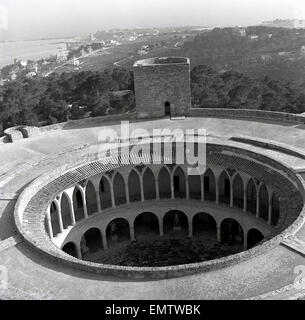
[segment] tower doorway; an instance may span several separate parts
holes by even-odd
[[[171,109],[170,102],[166,101],[164,104],[164,110],[165,116],[171,116]]]

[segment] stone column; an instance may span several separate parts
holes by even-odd
[[[115,200],[113,187],[113,183],[111,181],[110,185],[111,199],[112,206],[114,209],[116,205],[115,204]]]
[[[64,229],[63,226],[62,216],[61,211],[61,207],[59,202],[56,202],[56,206],[57,210],[58,218],[60,233],[62,233]]]
[[[230,180],[230,207],[232,208],[234,205],[234,198],[233,185],[233,181]]]
[[[217,177],[215,177],[215,182],[216,196],[215,194],[216,198],[215,202],[218,206],[219,202],[219,178]]]
[[[246,212],[247,210],[247,184],[244,184],[244,188],[243,199],[243,211]]]
[[[129,189],[128,184],[129,183],[125,182],[125,188],[126,202],[128,205],[130,202],[129,193]]]
[[[106,250],[108,249],[107,238],[106,234],[106,230],[105,228],[104,232],[101,232],[102,236],[102,239],[103,249]]]
[[[186,180],[185,178],[186,182],[186,199],[189,200],[190,199],[189,184],[189,177],[187,176],[187,172],[186,175]]]
[[[193,236],[193,226],[192,219],[188,217],[188,236],[192,238]]]
[[[53,230],[51,221],[50,212],[50,206],[48,206],[46,215],[46,219],[48,230],[49,235],[52,241],[53,237]]]
[[[70,210],[70,214],[72,225],[75,225],[75,216],[73,202],[73,195],[74,187],[70,188],[66,190],[66,194],[68,197],[69,206]]]
[[[204,193],[204,176],[201,176],[201,201],[204,201],[205,200]]]
[[[156,200],[159,200],[160,199],[159,188],[158,179],[155,179],[155,186],[156,196]]]
[[[217,241],[220,242],[221,242],[221,224],[217,223]]]
[[[130,231],[130,235],[131,241],[135,241],[135,237],[134,228],[133,224],[129,224]]]
[[[175,197],[174,190],[173,177],[170,178],[171,188],[171,199],[174,199]]]
[[[77,257],[78,259],[82,260],[82,254],[81,250],[80,245],[76,245]]]
[[[163,226],[163,218],[158,217],[159,225],[159,235],[162,236],[164,235]]]
[[[97,208],[98,212],[101,212],[102,211],[101,204],[100,194],[99,190],[97,190],[99,191],[95,190],[96,194],[97,204]]]
[[[256,218],[259,218],[259,189],[257,189],[256,196]]]
[[[140,182],[141,196],[141,202],[144,202],[145,201],[144,192],[143,177],[141,174],[140,178]]]
[[[84,188],[81,192],[82,196],[83,203],[84,217],[86,220],[88,217],[88,211],[86,197],[86,193]]]
[[[244,240],[243,249],[246,250],[248,249],[247,234],[248,233],[245,233],[243,238]]]

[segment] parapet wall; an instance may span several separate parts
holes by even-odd
[[[226,118],[243,119],[256,121],[255,120],[275,121],[284,122],[305,123],[305,116],[291,113],[279,112],[261,110],[243,109],[237,109],[215,108],[191,108],[189,115],[192,117],[205,117]]]

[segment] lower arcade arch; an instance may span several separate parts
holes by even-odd
[[[215,220],[210,214],[202,212],[203,213],[197,213],[193,218],[193,236],[202,236],[207,237],[213,239],[217,239],[217,224]]]
[[[63,251],[68,254],[76,258],[77,258],[77,250],[76,246],[74,242],[70,242],[66,243],[62,248],[62,252]]]
[[[244,233],[242,228],[240,224],[234,219],[230,218],[225,218],[221,223],[221,242],[224,243],[231,245],[238,245],[243,246],[244,242]]]
[[[136,217],[134,221],[134,227],[135,237],[137,240],[141,238],[146,238],[149,236],[155,235],[159,235],[160,234],[158,217],[153,213],[149,212],[143,212]]]
[[[130,236],[130,229],[129,224],[127,220],[123,218],[116,218],[109,223],[106,229],[106,236],[108,247],[110,247],[116,244],[121,242],[130,241],[131,237]]]
[[[264,238],[264,235],[258,230],[254,228],[253,228],[249,230],[247,236],[247,249],[249,249],[255,246],[261,242]]]
[[[171,210],[165,214],[163,218],[163,222],[164,234],[175,235],[187,236],[188,234],[188,219],[185,213],[181,211],[177,210]]]
[[[103,248],[102,239],[101,233],[99,229],[95,228],[91,228],[85,232],[81,240],[81,250],[83,257],[88,253],[93,253],[98,251]]]

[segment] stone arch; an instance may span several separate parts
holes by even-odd
[[[170,174],[168,170],[164,167],[163,166],[158,175],[158,179],[159,189],[160,198],[171,198],[171,185]]]
[[[244,238],[244,233],[242,228],[240,224],[235,219],[229,218],[225,218],[221,223],[221,242],[223,243],[227,243],[231,245],[238,245],[243,246]]]
[[[129,196],[130,202],[140,201],[141,199],[141,193],[140,178],[138,174],[135,170],[132,170],[129,175],[128,178],[128,184]]]
[[[87,209],[88,215],[92,215],[92,214],[97,212],[98,210],[97,202],[96,193],[94,186],[91,181],[88,181],[87,185],[86,186],[86,199]]]
[[[174,195],[175,197],[176,198],[185,198],[186,196],[186,180],[184,172],[180,166],[177,166],[173,174]]]
[[[218,183],[219,189],[219,201],[223,203],[230,204],[230,203],[231,183],[230,178],[226,170],[225,171],[224,169],[219,177]]]
[[[123,218],[117,218],[108,223],[106,230],[106,235],[108,247],[110,247],[117,244],[118,243],[126,241],[130,241],[130,231],[129,224],[127,220]]]
[[[272,204],[272,209],[271,224],[275,226],[278,222],[280,215],[280,208],[279,199],[274,192],[272,195],[272,200],[271,198]]]
[[[73,201],[73,205],[75,217],[75,220],[76,222],[81,220],[84,219],[85,214],[84,213],[84,209],[82,192],[77,186],[74,189],[73,194],[73,198],[72,196]]]
[[[126,202],[126,197],[125,182],[122,176],[119,172],[117,172],[114,177],[113,182],[113,189],[114,193],[115,205],[119,205],[127,203]]]
[[[204,236],[213,239],[217,239],[217,224],[213,216],[207,213],[201,212],[194,215],[192,223],[193,223],[193,235],[196,236]]]
[[[57,234],[61,233],[60,232],[60,228],[58,214],[58,209],[57,204],[53,201],[50,206],[50,214],[52,229],[54,238]]]
[[[247,211],[253,213],[251,214],[256,215],[257,197],[257,190],[256,185],[253,179],[252,178],[248,181],[247,188]]]
[[[199,175],[191,175],[188,177],[189,189],[189,193],[190,199],[201,199],[201,176]]]
[[[244,204],[244,184],[242,179],[240,175],[238,174],[237,173],[234,177],[233,182],[233,206],[242,209]]]
[[[101,208],[104,209],[112,207],[111,192],[110,183],[108,179],[104,176],[102,176],[102,177],[99,184],[99,191],[101,204]]]
[[[163,222],[164,234],[167,234],[181,236],[187,236],[188,234],[188,219],[187,215],[183,212],[179,210],[171,210],[165,214],[163,218]]]
[[[159,222],[158,218],[154,213],[150,212],[143,212],[136,217],[134,221],[134,227],[135,235],[136,239],[142,238],[146,238],[148,236],[155,235],[159,235]]]
[[[214,201],[216,200],[216,181],[215,176],[213,172],[209,167],[204,174],[203,180],[204,188],[204,198],[205,200]]]
[[[69,242],[67,243],[62,247],[62,251],[63,251],[68,254],[76,258],[77,258],[77,251],[76,244],[73,242]]]
[[[156,199],[156,193],[155,178],[153,172],[147,167],[143,175],[143,183],[144,199],[147,200]]]
[[[247,243],[248,247],[247,248],[249,249],[255,246],[264,239],[264,235],[258,230],[254,228],[253,228],[249,230],[247,236]]]
[[[96,252],[103,248],[101,232],[98,228],[89,228],[83,235],[81,241],[81,251],[84,259],[86,256],[86,254]]]
[[[61,212],[63,224],[63,228],[67,230],[68,226],[72,225],[71,212],[70,204],[68,195],[64,192],[63,193],[61,197]]]
[[[268,191],[266,186],[264,183],[260,186],[259,193],[259,217],[267,221],[268,221],[268,214],[269,202]]]

